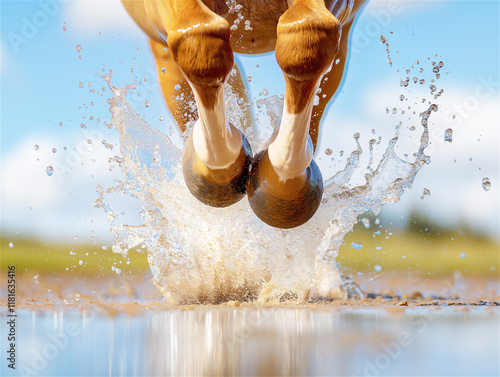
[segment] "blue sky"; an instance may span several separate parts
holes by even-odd
[[[105,138],[107,142],[116,142],[116,135],[101,125],[110,119],[106,98],[111,94],[99,75],[114,70],[113,84],[119,86],[147,79],[147,84],[133,96],[131,102],[138,113],[166,133],[172,123],[157,87],[153,61],[146,39],[117,1],[1,1],[1,150],[2,172],[2,230],[7,233],[31,234],[62,239],[94,236],[106,239],[108,227],[103,212],[93,208],[97,185],[108,186],[121,175],[117,171],[109,172],[108,158],[116,154],[95,143],[85,146],[88,139]],[[444,224],[455,226],[463,222],[479,231],[498,237],[499,157],[499,1],[374,1],[365,6],[353,29],[351,54],[343,85],[326,115],[316,159],[325,162],[324,149],[333,148],[337,169],[344,161],[337,151],[354,149],[353,132],[360,131],[366,147],[372,128],[388,142],[398,117],[386,113],[385,108],[401,107],[398,98],[403,93],[399,83],[416,59],[428,70],[432,61],[444,61],[446,73],[438,83],[445,92],[438,100],[441,109],[435,118],[433,147],[429,150],[432,162],[420,172],[413,188],[406,193],[401,202],[384,208],[382,215],[394,223],[415,209]],[[246,76],[254,77],[248,85],[254,98],[265,88],[272,94],[282,94],[284,89],[282,78],[272,53],[261,56],[237,56]],[[391,50],[392,67],[386,62],[385,47],[380,42],[380,34],[387,37]],[[449,126],[455,130],[452,144],[442,142],[442,131]],[[488,176],[493,188],[487,192],[481,188],[481,179]],[[48,177],[44,170],[49,166],[59,166],[58,174]],[[467,108],[454,121],[449,117],[458,106]],[[414,87],[406,96],[421,97],[420,88]],[[430,189],[431,196],[420,199],[424,188]]]

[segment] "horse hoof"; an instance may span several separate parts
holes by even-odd
[[[281,181],[271,164],[266,150],[255,156],[249,176],[247,187],[247,193],[250,205],[257,217],[270,226],[286,229],[296,227],[305,223],[314,215],[320,204],[323,192],[323,183],[320,169],[314,161],[296,178]]]
[[[245,196],[248,173],[252,158],[252,153],[251,148],[245,136],[241,132],[242,142],[242,147],[239,155],[235,162],[229,167],[224,169],[212,169],[206,166],[198,157],[195,151],[193,141],[193,134],[190,135],[187,141],[183,152],[182,163],[184,179],[189,190],[198,200],[207,205],[214,207],[227,207],[239,201]]]

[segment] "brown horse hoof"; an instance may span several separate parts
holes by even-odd
[[[248,173],[252,158],[252,153],[251,148],[245,136],[241,132],[242,142],[242,147],[239,155],[235,162],[229,167],[224,169],[212,169],[206,166],[198,157],[195,151],[193,141],[193,134],[190,135],[185,146],[182,159],[182,163],[184,179],[189,190],[196,198],[205,204],[214,207],[227,207],[239,201],[245,196]]]
[[[296,178],[280,181],[279,177],[270,162],[267,149],[258,154],[254,159],[248,180],[247,193],[250,205],[257,217],[270,226],[286,229],[296,227],[305,223],[314,215],[320,204],[323,192],[323,183],[320,169],[314,161]]]

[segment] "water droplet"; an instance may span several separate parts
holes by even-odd
[[[419,84],[425,84],[425,79],[421,79],[419,82]]]
[[[79,260],[79,265],[83,265],[83,261],[81,260]]]
[[[340,63],[340,59],[336,59],[335,62],[336,66],[337,65]]]
[[[64,23],[62,30],[63,28],[63,31],[66,31],[67,29],[67,27]]]
[[[421,198],[423,201],[424,197],[432,195],[431,194],[431,193],[429,189],[425,188],[424,187],[423,192]]]
[[[85,124],[81,123],[83,124],[80,124],[80,128],[85,129],[87,128]]]
[[[250,82],[252,81],[252,76],[247,76],[247,81]]]
[[[400,101],[402,101],[406,98],[405,97],[404,95],[400,95],[399,97]]]
[[[63,122],[59,122],[59,126],[62,126],[63,124]]]
[[[396,114],[397,112],[397,108],[393,108],[392,110],[392,114]]]
[[[160,121],[163,121],[164,119],[163,115],[162,117],[161,115],[159,118]]]
[[[163,68],[162,66],[161,71],[164,75],[166,72],[166,68],[164,67]]]
[[[444,141],[447,142],[452,142],[453,132],[454,131],[450,128],[449,128],[445,130]]]
[[[332,149],[328,148],[325,150],[325,154],[329,156],[330,155],[332,154]]]
[[[361,220],[363,224],[365,227],[366,228],[370,228],[370,222],[368,218],[362,218]]]
[[[38,151],[39,149],[39,145],[35,145],[34,147],[35,151]]]
[[[181,89],[181,86],[178,84],[177,83],[174,87],[174,89],[178,91],[179,90]]]
[[[88,139],[87,142],[88,144],[92,144],[92,139]]]
[[[116,272],[119,276],[121,273],[121,269],[120,268],[116,268]]]
[[[46,169],[46,172],[48,176],[51,176],[53,174],[54,170],[52,166],[48,166]]]
[[[379,265],[375,265],[374,268],[374,270],[378,272],[382,270],[382,267]]]
[[[145,106],[148,107],[149,107],[150,104],[148,100],[145,100]]]
[[[377,246],[376,249],[376,250],[380,250],[383,248],[381,246]]]
[[[359,250],[364,246],[360,243],[358,243],[352,242],[351,246],[355,249],[358,250]]]
[[[10,248],[13,248],[14,247],[14,243],[12,242],[10,242],[9,245]]]
[[[81,45],[77,45],[76,47],[76,51],[79,52],[81,52],[82,48],[82,46]]]
[[[465,252],[462,252],[460,255],[461,258],[465,258],[466,254]]]
[[[81,82],[79,82],[79,88],[82,88],[83,87],[83,83]]]
[[[52,153],[56,153],[57,151],[56,147],[55,149],[54,147],[52,150]]]
[[[486,178],[483,178],[482,182],[482,186],[485,191],[489,191],[491,187],[491,183],[488,177],[484,177]]]

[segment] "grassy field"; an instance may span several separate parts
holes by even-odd
[[[432,232],[425,228],[416,227],[400,233],[392,233],[385,231],[377,226],[366,229],[359,223],[353,231],[346,236],[337,260],[344,271],[348,273],[365,272],[410,271],[437,275],[452,273],[457,270],[468,275],[495,277],[499,277],[500,249],[499,243],[489,238],[477,236],[465,231],[456,233],[446,232]],[[118,268],[121,274],[140,274],[149,271],[146,249],[140,248],[131,249],[126,257],[96,245],[79,245],[76,240],[74,245],[47,243],[34,240],[3,236],[1,240],[1,271],[5,271],[8,265],[15,264],[18,273],[43,274],[71,273],[80,275],[99,276],[116,273]]]

